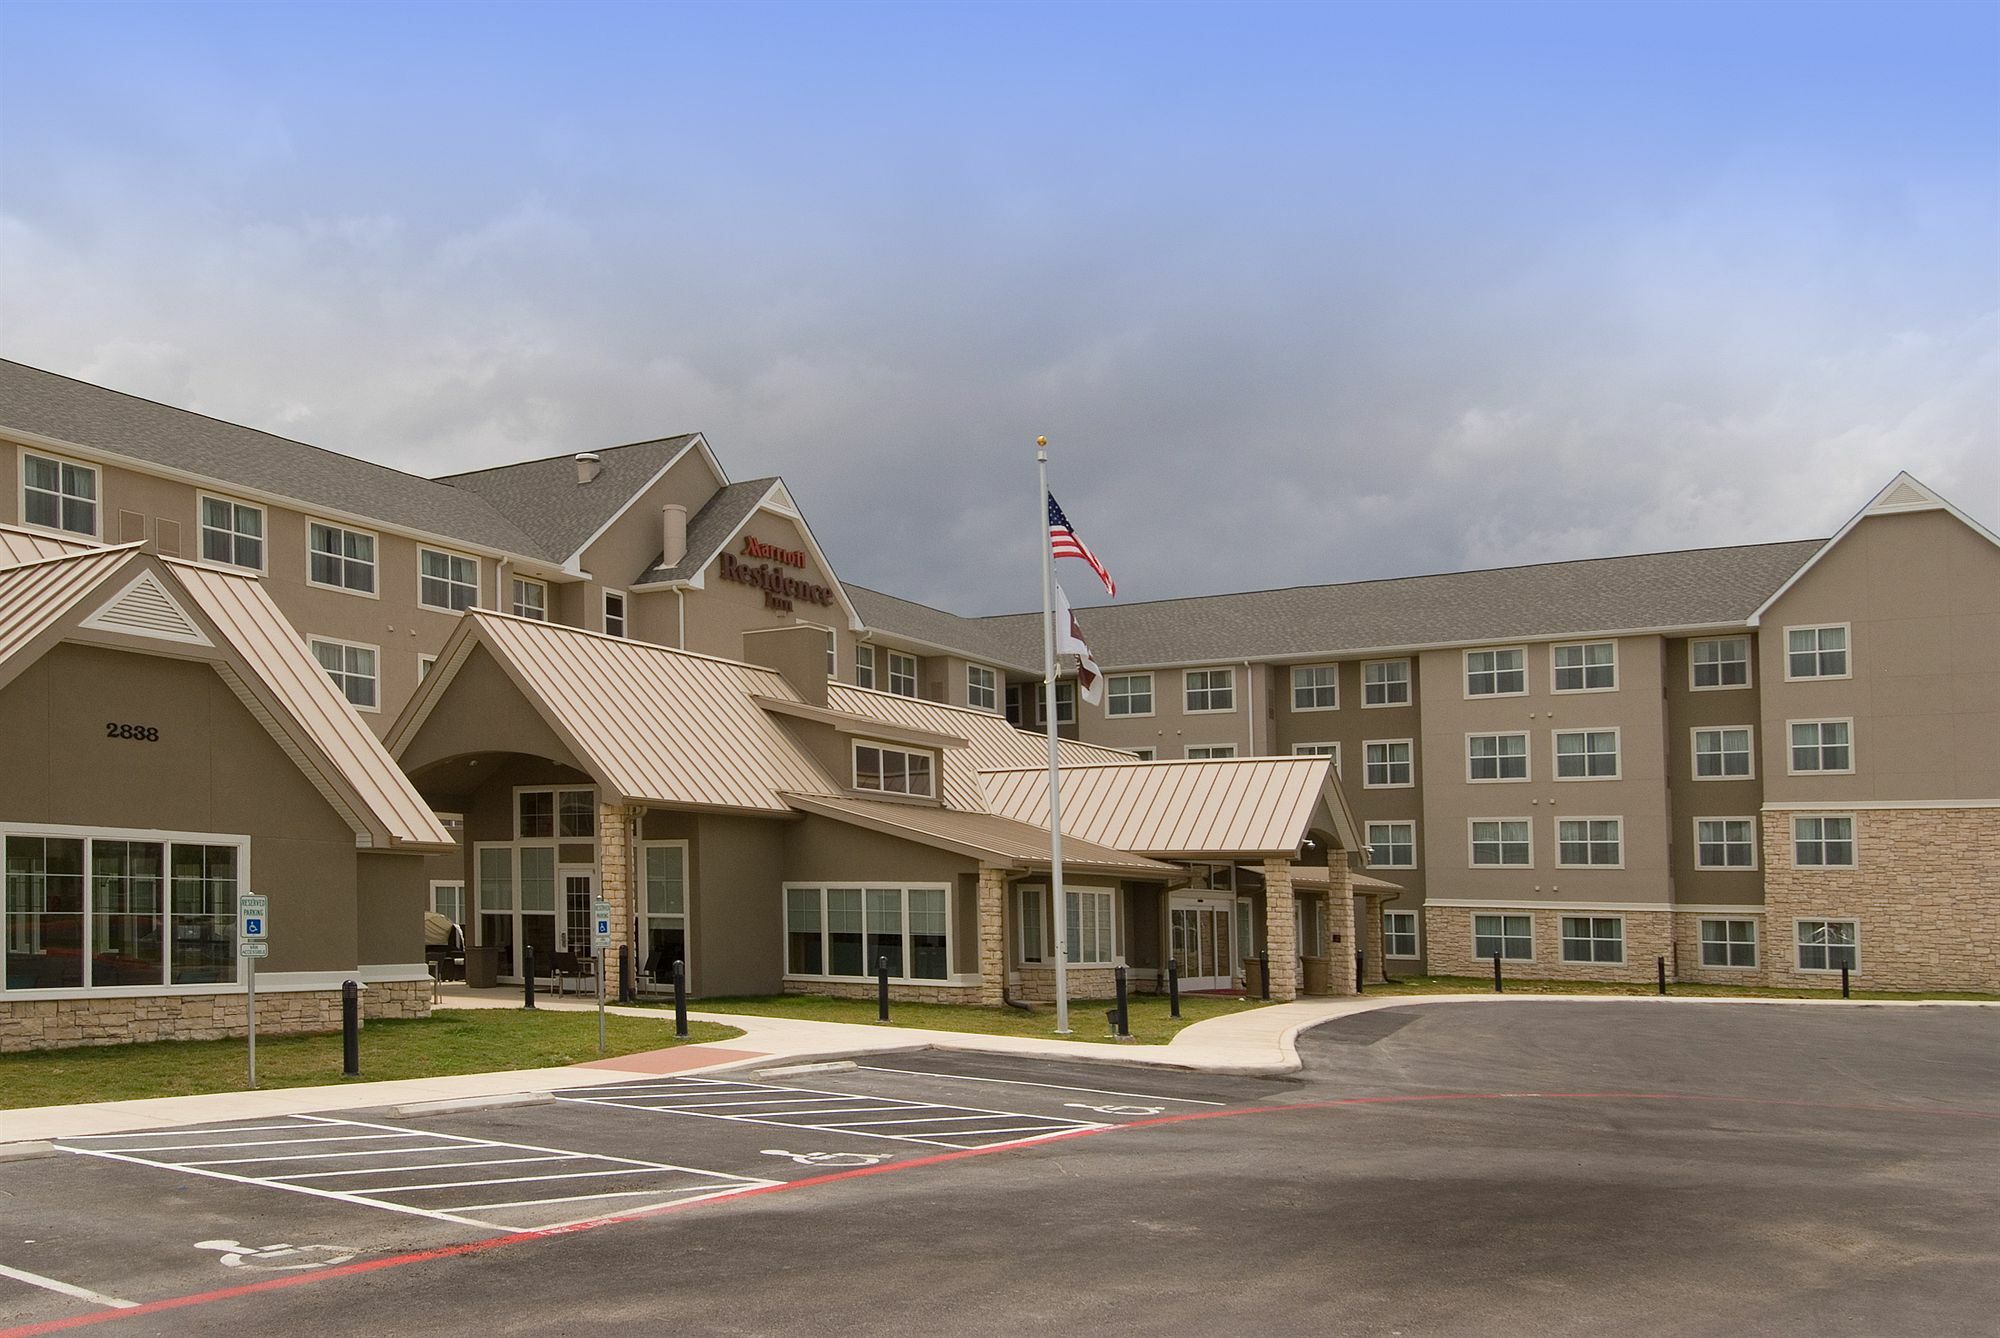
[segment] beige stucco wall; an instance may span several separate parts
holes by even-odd
[[[705,567],[703,588],[686,592],[686,649],[735,660],[744,659],[744,632],[807,623],[835,630],[841,678],[852,680],[852,638],[844,609],[838,603],[819,605],[795,599],[790,614],[769,609],[762,589],[720,577],[720,556]],[[753,538],[785,550],[807,549],[803,527],[786,517],[762,511],[752,518],[726,551],[730,557],[753,566],[774,566],[791,579],[833,587],[838,583],[832,573],[815,562],[808,549],[805,569],[743,555],[743,539]]]
[[[1189,745],[1234,745],[1241,756],[1253,755],[1252,730],[1253,711],[1260,715],[1269,703],[1267,673],[1259,672],[1252,705],[1245,665],[1237,663],[1142,671],[1152,673],[1154,690],[1154,713],[1150,716],[1112,716],[1107,713],[1109,698],[1094,706],[1079,699],[1079,736],[1086,741],[1123,749],[1152,748],[1160,761],[1184,758]],[[1195,668],[1226,668],[1234,670],[1236,698],[1232,711],[1189,713],[1185,708],[1185,672]],[[1106,669],[1107,677],[1124,676],[1126,671]],[[1268,742],[1269,733],[1259,735]]]
[[[474,647],[418,729],[397,751],[397,760],[407,773],[418,777],[427,797],[438,809],[455,812],[456,797],[488,779],[484,768],[439,765],[494,754],[518,754],[549,759],[581,775],[581,764],[484,647]]]
[[[1762,841],[1754,855],[1757,867],[1750,870],[1697,869],[1696,823],[1699,818],[1749,818],[1754,833],[1763,800],[1763,773],[1758,740],[1762,733],[1759,693],[1765,666],[1759,662],[1757,636],[1747,628],[1737,632],[1750,643],[1750,683],[1744,687],[1693,689],[1690,677],[1691,638],[1669,638],[1665,643],[1665,745],[1670,803],[1671,874],[1676,902],[1689,905],[1746,906],[1762,903]],[[1746,727],[1752,729],[1752,777],[1747,779],[1695,779],[1692,731],[1711,727]]]

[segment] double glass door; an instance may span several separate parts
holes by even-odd
[[[1231,988],[1234,978],[1232,907],[1227,900],[1194,900],[1170,905],[1170,951],[1177,966],[1182,988],[1193,990],[1218,990]]]

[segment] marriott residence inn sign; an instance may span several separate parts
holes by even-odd
[[[785,568],[806,570],[808,555],[803,549],[786,549],[746,535],[739,554],[724,553],[720,556],[718,573],[721,578],[762,589],[766,608],[789,613],[795,600],[822,606],[831,606],[836,600],[835,592],[830,586],[812,582],[786,574]],[[743,559],[765,559],[754,564]]]

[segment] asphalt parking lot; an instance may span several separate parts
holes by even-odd
[[[1418,1006],[1362,1015],[1306,1033],[1302,1075],[1274,1081],[930,1051],[816,1073],[663,1077],[570,1091],[538,1104],[429,1114],[363,1111],[70,1140],[54,1156],[0,1165],[0,1321],[12,1335],[107,1323],[114,1331],[412,1333],[592,1331],[998,1333],[1034,1326],[1140,1333],[1585,1334],[1638,1325],[1665,1334],[1992,1332],[2000,1289],[2000,1011],[1667,1006],[1638,1001]]]

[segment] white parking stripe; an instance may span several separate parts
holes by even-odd
[[[1217,1101],[1137,1093],[1018,1080],[919,1070],[906,1070],[893,1067],[858,1065],[856,1067],[867,1071],[972,1082],[982,1082],[1017,1086],[1034,1087],[1069,1092],[1175,1102],[1186,1104],[1220,1107],[1229,1103]]]
[[[138,1303],[110,1296],[79,1286],[23,1270],[0,1265],[0,1275],[46,1290],[81,1300],[115,1309],[137,1308]]]
[[[133,1131],[92,1135],[69,1136],[65,1141],[74,1142],[92,1140],[185,1136],[189,1134],[199,1134],[203,1135],[240,1132],[254,1132],[298,1128],[296,1124],[271,1124],[271,1125],[162,1130],[158,1131]]]
[[[170,1151],[301,1145],[332,1142],[369,1141],[382,1141],[392,1138],[421,1138],[429,1135],[404,1131],[391,1134],[344,1135],[271,1140],[247,1140],[234,1142],[179,1144],[115,1150],[138,1152],[148,1155]],[[93,1149],[93,1151],[110,1151],[107,1149]]]
[[[371,1175],[377,1175],[392,1171],[406,1171],[444,1169],[478,1166],[570,1160],[580,1154],[553,1154],[540,1156],[508,1158],[494,1158],[462,1162],[428,1163],[412,1166],[380,1166],[343,1170],[293,1174],[265,1177],[275,1181],[285,1181]]]

